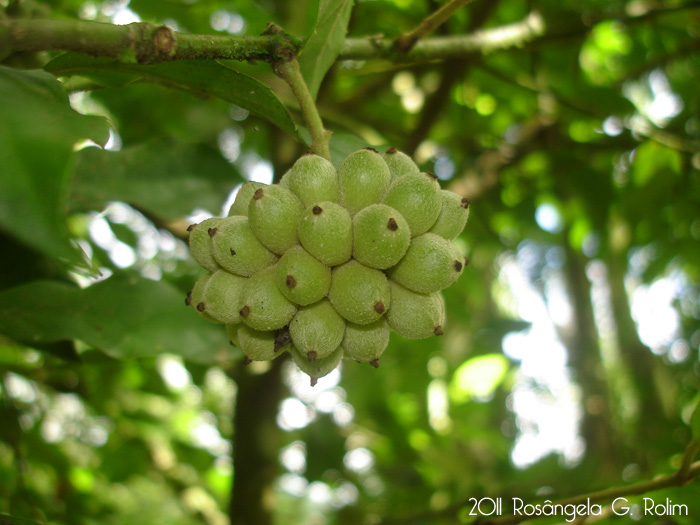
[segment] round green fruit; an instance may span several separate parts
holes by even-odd
[[[386,318],[382,318],[377,321],[366,325],[359,325],[352,323],[347,323],[344,338],[341,344],[345,352],[345,355],[359,362],[367,362],[378,368],[379,363],[379,358],[387,347],[390,339],[390,331]],[[391,307],[387,313],[387,316],[391,310]]]
[[[462,197],[454,192],[447,190],[441,190],[442,205],[440,214],[436,221],[428,232],[434,233],[448,240],[452,240],[460,235],[466,225],[469,215],[470,200]]]
[[[365,266],[354,260],[350,260],[346,263],[333,269],[331,285],[329,292],[329,298],[336,311],[345,319],[356,324],[369,324],[379,319],[390,306],[391,297],[388,281],[383,272]]]
[[[228,216],[248,216],[249,203],[257,189],[265,187],[266,185],[262,183],[253,181],[248,181],[241,186],[237,193],[233,203],[229,209]]]
[[[410,243],[411,235],[408,223],[398,211],[386,204],[371,204],[360,211],[353,217],[353,258],[365,266],[381,270],[386,269],[396,264],[405,255]]]
[[[412,339],[420,339],[443,334],[444,314],[444,303],[438,293],[424,294],[413,292],[390,280],[392,299],[392,306],[387,313],[386,320],[391,328],[404,337]]]
[[[307,357],[310,362],[318,359],[322,359],[330,355],[342,342],[345,331],[345,321],[333,308],[327,298],[312,305],[300,307],[289,325],[289,331],[294,347]]]
[[[347,210],[337,203],[326,201],[308,207],[303,213],[298,224],[298,237],[304,249],[319,261],[329,266],[335,266],[348,261],[351,257],[353,244],[352,225],[352,219]]]
[[[326,201],[339,202],[338,177],[335,168],[331,162],[315,154],[306,154],[297,160],[290,170],[285,175],[289,189],[299,198],[305,208],[315,203]]]
[[[243,216],[231,216],[219,222],[216,228],[209,230],[213,247],[214,256],[216,260],[223,268],[231,273],[247,277],[275,262],[278,258],[261,244],[250,228],[248,218]]]
[[[438,218],[442,205],[439,183],[434,175],[425,173],[417,174],[407,174],[397,178],[393,181],[387,192],[383,202],[399,211],[403,216],[409,225],[412,238],[428,231]]]
[[[248,216],[251,228],[254,234],[263,245],[273,253],[280,255],[293,246],[298,245],[297,224],[300,216],[303,211],[303,207],[300,201],[292,191],[279,185],[274,185],[256,189],[249,204]]]
[[[309,305],[318,301],[327,295],[331,281],[331,269],[312,256],[301,247],[294,247],[284,254],[277,263],[276,272],[276,282],[281,293],[289,300],[299,305]]]
[[[390,183],[391,175],[388,167],[380,154],[374,150],[369,148],[354,152],[347,157],[338,168],[338,175],[341,204],[353,215],[368,205],[381,201]]]
[[[197,308],[203,307],[204,312],[219,322],[230,324],[240,322],[241,296],[244,285],[248,280],[244,277],[236,275],[221,269],[213,273],[207,283],[203,291],[201,303],[197,305]]]
[[[421,172],[418,167],[410,157],[393,146],[387,150],[383,157],[390,170],[392,180],[398,177],[408,174],[417,174]]]
[[[220,218],[209,218],[197,224],[193,224],[188,227],[189,235],[189,244],[191,253],[193,257],[201,267],[212,273],[219,269],[219,265],[214,256],[212,242],[212,232],[216,233],[218,224],[223,220]]]
[[[436,292],[452,285],[462,273],[466,261],[457,248],[453,243],[433,233],[426,233],[413,239],[406,254],[398,264],[388,270],[388,276],[397,283],[413,291],[426,294]]]
[[[306,355],[302,353],[293,346],[290,349],[290,353],[294,362],[301,371],[309,375],[311,385],[314,386],[318,379],[327,375],[338,367],[343,357],[343,350],[340,346],[328,356],[324,358],[309,361]]]
[[[288,334],[285,337],[285,330],[275,331],[258,331],[242,323],[234,325],[227,325],[227,331],[230,338],[243,352],[246,358],[246,364],[252,361],[267,361],[272,360],[290,349]],[[286,340],[285,344],[281,344],[282,340]]]
[[[240,312],[242,320],[245,324],[256,330],[277,330],[287,325],[291,320],[296,312],[296,306],[281,293],[276,283],[276,267],[273,265],[259,271],[248,279],[242,291],[241,302],[242,306]]]

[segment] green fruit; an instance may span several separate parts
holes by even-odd
[[[328,356],[324,358],[311,361],[308,360],[307,356],[302,353],[292,346],[290,349],[290,353],[294,362],[300,370],[310,376],[310,380],[312,387],[316,384],[318,379],[327,375],[335,369],[340,363],[343,357],[343,350],[340,346]]]
[[[243,216],[231,216],[219,222],[216,228],[210,231],[215,259],[223,268],[231,273],[243,276],[249,276],[275,262],[278,258],[263,246],[253,233],[250,227],[248,218]]]
[[[379,363],[378,359],[387,347],[390,339],[390,332],[387,321],[384,317],[375,322],[365,325],[359,325],[352,323],[347,323],[344,340],[341,343],[347,357],[354,359],[359,362],[370,362],[373,366],[378,367]],[[391,307],[387,314],[391,311]]]
[[[387,271],[389,277],[406,288],[419,293],[433,293],[448,287],[454,283],[461,274],[466,262],[455,245],[451,242],[433,233],[426,233],[413,239],[406,254],[399,263]]]
[[[407,155],[396,148],[392,147],[387,150],[383,157],[390,170],[392,180],[398,177],[408,174],[416,174],[420,173],[420,170],[413,160]]]
[[[438,293],[424,294],[413,292],[390,280],[392,300],[392,306],[387,313],[386,320],[391,328],[404,337],[412,339],[420,339],[443,334],[444,314],[444,303]]]
[[[381,201],[389,185],[391,178],[389,169],[379,153],[372,149],[368,148],[351,153],[341,164],[338,169],[338,176],[340,191],[341,204],[353,215],[368,205]]]
[[[260,331],[253,329],[243,323],[234,325],[227,325],[227,331],[231,339],[243,352],[246,357],[246,364],[252,361],[268,361],[274,359],[286,351],[290,349],[288,334],[286,329],[275,331]]]
[[[244,285],[248,280],[244,277],[229,273],[222,269],[220,269],[213,274],[206,284],[202,296],[202,302],[196,306],[199,310],[201,304],[204,311],[214,319],[222,323],[232,324],[240,322],[241,294]]]
[[[206,311],[204,300],[204,292],[209,281],[213,274],[209,273],[206,273],[197,280],[192,290],[188,293],[185,301],[186,305],[191,306],[197,311],[199,315],[208,321],[218,323],[219,321],[210,316]]]
[[[395,179],[387,191],[383,202],[399,211],[403,216],[409,225],[412,238],[428,231],[437,219],[441,211],[442,203],[439,184],[436,177],[432,174],[420,173],[418,174],[408,174]]]
[[[255,330],[274,330],[282,328],[290,322],[296,312],[296,306],[282,295],[276,284],[276,268],[274,265],[261,270],[249,278],[242,291],[241,302],[242,306],[240,312],[243,322]]]
[[[264,246],[274,253],[281,255],[290,248],[298,244],[297,229],[297,224],[300,216],[303,211],[303,206],[299,200],[290,190],[278,185],[274,185],[256,189],[249,204],[248,215],[252,231]]]
[[[428,232],[434,233],[448,240],[452,240],[460,234],[466,225],[468,218],[470,201],[451,191],[447,190],[441,190],[442,205],[440,214],[436,221]]]
[[[333,269],[331,286],[329,292],[329,298],[336,311],[345,319],[356,324],[369,324],[379,319],[390,306],[390,291],[387,279],[383,272],[364,266],[353,259],[346,263]]]
[[[218,270],[220,266],[215,259],[213,252],[212,239],[212,232],[216,232],[216,227],[223,220],[220,218],[209,218],[198,224],[193,224],[188,227],[189,235],[189,244],[191,253],[193,257],[201,267],[212,273]]]
[[[253,181],[248,181],[241,186],[237,193],[233,203],[229,209],[228,216],[248,216],[248,212],[249,204],[256,190],[266,186],[265,184]]]
[[[300,307],[289,325],[290,336],[295,348],[306,356],[308,360],[322,359],[330,355],[342,342],[345,331],[345,321],[334,309],[328,300],[324,299],[312,305]]]
[[[395,265],[405,254],[409,246],[411,237],[409,226],[401,214],[393,208],[384,204],[371,204],[360,211],[353,217],[353,258],[364,265],[373,268],[383,270]]]
[[[331,162],[315,154],[307,154],[298,159],[286,175],[289,187],[300,200],[305,208],[315,203],[326,201],[339,202],[338,178],[335,168]]]
[[[326,201],[308,207],[301,216],[298,225],[298,237],[305,250],[321,262],[329,266],[335,266],[348,261],[351,257],[353,240],[352,231],[352,219],[347,210],[337,203]]]
[[[276,268],[276,283],[281,293],[289,300],[299,305],[308,305],[318,301],[327,295],[331,281],[331,270],[312,256],[301,247],[293,247],[280,258]]]

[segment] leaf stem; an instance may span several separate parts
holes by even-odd
[[[273,69],[278,76],[287,82],[296,98],[299,102],[301,111],[305,122],[310,132],[312,138],[311,151],[316,154],[330,160],[330,149],[329,144],[330,136],[330,132],[325,129],[319,113],[312,96],[303,78],[298,61],[294,58],[291,60],[281,60],[273,64]]]
[[[400,36],[395,42],[395,46],[398,51],[403,52],[409,51],[416,43],[420,39],[428,35],[453,15],[457,10],[474,0],[450,0],[449,2],[427,17],[417,26],[410,31]]]

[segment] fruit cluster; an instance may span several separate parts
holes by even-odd
[[[439,291],[452,285],[462,272],[467,261],[451,241],[462,232],[469,214],[469,201],[452,192],[441,189],[434,174],[422,173],[409,156],[392,148],[383,155],[370,148],[351,153],[337,169],[324,158],[309,153],[298,160],[277,185],[248,182],[241,187],[226,218],[210,218],[188,228],[191,254],[208,273],[199,279],[185,301],[207,320],[225,324],[232,343],[241,348],[248,362],[272,360],[288,350],[297,366],[309,375],[312,383],[333,370],[344,356],[378,367],[378,359],[388,345],[391,329],[408,338],[423,338],[443,334],[444,306]]]

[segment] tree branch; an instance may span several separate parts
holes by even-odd
[[[405,52],[411,49],[416,43],[420,39],[431,33],[439,26],[449,19],[458,9],[473,1],[474,0],[451,0],[432,14],[425,18],[417,27],[401,36],[396,40],[395,45],[396,49],[401,52]]]
[[[298,61],[295,58],[291,60],[282,60],[273,64],[273,69],[278,76],[287,82],[295,96],[299,102],[301,111],[312,138],[311,151],[316,154],[330,160],[330,149],[329,144],[330,136],[330,132],[325,130],[319,113],[312,96],[305,82],[301,73]]]

